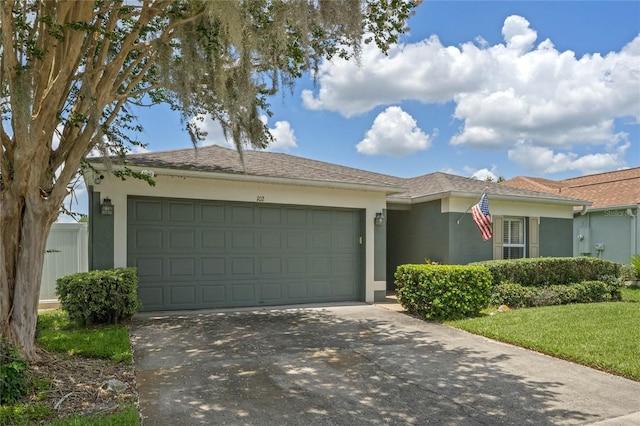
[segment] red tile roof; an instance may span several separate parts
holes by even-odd
[[[592,201],[592,208],[602,208],[640,204],[640,167],[627,169],[555,181],[539,178],[520,176],[504,181],[503,184],[520,188],[540,191]]]

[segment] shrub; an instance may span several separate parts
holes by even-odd
[[[624,265],[621,265],[620,277],[620,281],[625,282],[630,281],[634,281],[640,279],[640,277],[637,277],[635,267],[632,265],[626,264],[622,264]]]
[[[138,280],[136,268],[117,268],[119,269],[103,270],[72,274],[58,279],[56,285],[56,292],[59,297],[61,308],[67,312],[70,319],[82,325],[105,324],[115,324],[131,318],[141,306],[137,293]]]
[[[620,286],[619,282],[593,281],[584,281],[571,285],[555,285],[544,287],[523,286],[515,283],[503,283],[496,286],[492,289],[490,304],[497,306],[503,304],[513,308],[532,307],[578,303],[590,303],[608,301],[621,300]]]
[[[488,304],[490,295],[491,277],[487,269],[479,266],[428,265],[401,265],[396,269],[395,278],[397,287],[396,292],[399,303],[411,314],[432,320],[440,320],[455,319],[478,315]]]
[[[487,267],[492,275],[494,286],[504,283],[517,283],[524,286],[545,287],[551,285],[567,285],[578,282],[600,280],[619,277],[621,265],[615,262],[591,257],[563,258],[530,258],[507,260],[498,260],[479,262],[471,264]]]
[[[0,404],[12,404],[24,396],[28,388],[29,381],[28,376],[28,361],[22,356],[17,348],[6,339],[0,337]]]
[[[639,254],[635,254],[634,256],[629,259],[630,262],[634,269],[635,273],[635,279],[640,280],[640,256]]]

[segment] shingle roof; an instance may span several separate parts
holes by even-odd
[[[579,205],[586,204],[581,200],[574,200],[565,196],[519,188],[438,172],[407,179],[285,154],[261,151],[243,151],[243,162],[237,150],[214,145],[204,147],[126,155],[126,164],[145,168],[169,170],[208,172],[233,175],[243,175],[301,181],[368,186],[386,190],[388,194],[392,194],[390,201],[405,202],[431,196],[437,197],[458,194],[476,194],[480,196],[486,189],[489,194],[511,197],[535,199]],[[94,158],[89,160],[98,163],[100,159]]]
[[[439,172],[433,173],[413,178],[405,179],[410,190],[402,194],[393,195],[389,198],[395,199],[410,198],[412,199],[433,196],[449,193],[454,194],[475,194],[479,195],[486,191],[490,195],[497,195],[507,197],[514,197],[536,199],[548,201],[575,201],[577,206],[585,204],[582,200],[572,198],[561,195],[552,194],[541,191],[536,191],[524,188],[517,188],[490,182]]]
[[[214,145],[201,147],[167,151],[126,155],[126,164],[152,168],[211,172],[235,175],[245,175],[275,178],[331,182],[336,183],[379,186],[387,186],[396,191],[405,189],[406,185],[403,179],[391,176],[285,154],[260,151],[243,150],[243,162],[236,150]]]
[[[566,179],[557,181],[521,176],[504,181],[503,184],[516,187],[529,189],[536,183],[540,183],[539,190],[551,193],[592,201],[592,208],[602,208],[640,204],[640,167],[633,168]]]

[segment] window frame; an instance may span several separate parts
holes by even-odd
[[[518,217],[504,216],[502,219],[502,240],[501,244],[502,248],[502,259],[513,259],[526,258],[528,253],[527,252],[527,221],[525,217]],[[512,239],[512,230],[511,223],[518,222],[520,227],[520,232],[523,240],[519,243],[514,243],[510,242]],[[513,248],[522,249],[522,257],[507,257],[506,252]]]

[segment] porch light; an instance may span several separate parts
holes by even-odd
[[[378,226],[382,225],[384,222],[385,217],[384,216],[382,212],[377,212],[374,219],[374,224]]]
[[[114,207],[112,203],[111,202],[110,198],[104,198],[102,203],[101,206],[101,214],[104,215],[113,215],[114,211]]]

